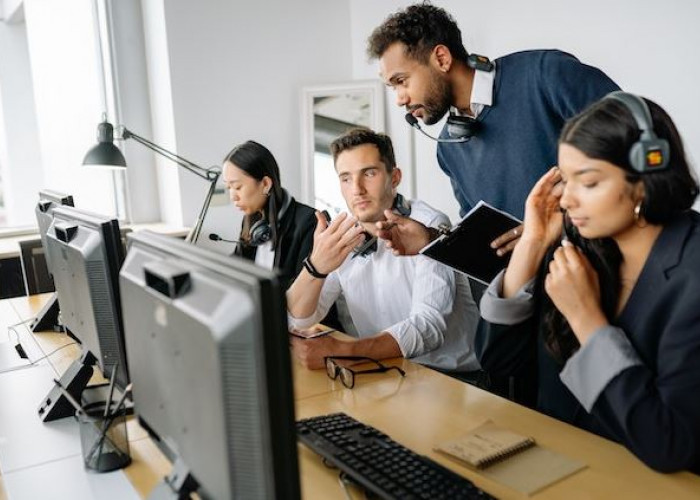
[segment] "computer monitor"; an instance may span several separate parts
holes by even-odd
[[[60,382],[76,400],[80,401],[82,393],[93,372],[92,366],[96,364],[106,378],[110,378],[116,365],[115,386],[123,390],[128,383],[128,368],[125,354],[118,275],[124,256],[118,220],[85,211],[67,207],[55,207],[53,211],[53,219],[46,234],[47,254],[51,264],[56,290],[61,307],[61,321],[82,345],[83,355],[61,377]],[[40,416],[46,421],[74,414],[74,410],[62,395],[58,387],[54,387],[39,409]]]
[[[39,199],[35,209],[35,213],[42,245],[44,261],[49,275],[51,275],[52,271],[46,250],[47,245],[46,240],[46,235],[53,219],[53,209],[60,206],[65,206],[74,207],[74,201],[72,196],[61,192],[46,189],[39,191]],[[37,314],[29,326],[33,332],[55,329],[58,325],[58,316],[59,306],[56,293],[54,293]],[[34,255],[32,256],[34,261],[38,263],[42,261],[36,250]],[[22,259],[23,271],[26,281],[28,274],[28,270],[24,268],[25,259]],[[25,287],[29,289],[28,283],[25,283]],[[34,268],[36,272],[37,267],[35,264]]]
[[[134,408],[144,426],[176,456],[174,468],[177,474],[157,487],[151,498],[173,497],[196,488],[204,498],[229,499],[296,499],[300,498],[292,380],[284,292],[275,274],[236,257],[228,257],[163,235],[142,231],[128,236],[128,253],[120,275],[127,353],[133,389]]]

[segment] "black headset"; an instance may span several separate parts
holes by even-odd
[[[358,256],[365,257],[369,256],[377,250],[377,236],[370,236],[369,233],[365,232],[366,237],[366,241],[354,249],[353,250],[353,254],[351,258],[354,258]],[[403,197],[400,193],[397,193],[392,205],[392,210],[399,215],[406,217],[410,216],[411,212],[411,207],[410,202]]]
[[[615,100],[623,104],[633,117],[641,133],[639,138],[630,148],[628,155],[629,161],[634,170],[640,173],[656,172],[669,167],[670,149],[668,141],[657,136],[653,129],[653,123],[650,111],[645,101],[637,95],[620,91],[616,91],[609,94],[604,98]]]
[[[428,137],[438,142],[449,143],[466,142],[478,133],[481,128],[481,122],[475,118],[468,116],[463,116],[450,113],[447,119],[446,124],[447,131],[449,138],[436,138],[429,135],[421,128],[417,120],[410,112],[405,115],[406,121],[412,126]],[[485,56],[474,54],[469,54],[467,61],[468,66],[477,70],[489,72],[494,71],[494,64]]]
[[[245,243],[249,246],[259,246],[271,240],[272,236],[272,229],[268,220],[267,217],[263,217],[252,225],[249,231],[250,239]],[[281,220],[291,203],[291,197],[285,190],[282,206],[278,213],[278,221]]]

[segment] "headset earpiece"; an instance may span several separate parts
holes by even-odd
[[[482,55],[474,54],[470,54],[467,59],[467,63],[469,67],[482,71],[489,72],[493,71],[495,65],[490,61],[488,57]]]
[[[670,147],[667,140],[659,138],[654,132],[651,114],[645,101],[637,95],[620,91],[616,91],[607,95],[606,98],[615,100],[623,104],[633,117],[641,133],[639,138],[631,147],[628,154],[628,158],[631,165],[637,172],[642,173],[659,171],[668,167],[670,156]]]
[[[272,229],[270,223],[266,218],[262,218],[254,223],[249,230],[250,238],[247,244],[251,246],[259,246],[266,243],[272,239]],[[280,221],[291,204],[292,198],[285,190],[282,206],[278,213],[277,220]]]
[[[477,119],[467,116],[456,115],[451,113],[448,117],[446,124],[449,137],[453,139],[469,139],[477,134],[481,127],[481,123]]]
[[[397,193],[392,206],[392,210],[398,214],[402,216],[406,217],[410,216],[411,212],[411,207],[409,202],[399,193]]]

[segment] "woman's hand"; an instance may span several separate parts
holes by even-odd
[[[532,189],[526,201],[524,222],[522,228],[517,230],[520,235],[515,247],[504,277],[501,293],[503,298],[509,298],[513,296],[529,281],[535,277],[548,248],[560,237],[563,223],[563,215],[560,210],[559,203],[563,191],[561,183],[561,176],[558,167],[554,167],[541,177]]]
[[[526,201],[525,216],[521,239],[540,243],[543,248],[548,248],[560,237],[563,225],[563,215],[560,208],[560,199],[563,193],[563,187],[561,175],[558,167],[554,167],[544,174],[532,189]]]
[[[564,242],[563,246],[557,249],[549,266],[549,272],[545,280],[545,290],[559,311],[564,315],[582,346],[596,330],[608,323],[601,307],[600,290],[598,275],[586,257],[578,249],[568,242]]]

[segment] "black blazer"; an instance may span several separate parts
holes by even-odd
[[[626,369],[616,376],[605,388],[588,414],[558,377],[562,367],[545,351],[538,306],[533,317],[521,324],[509,326],[488,323],[482,320],[476,339],[476,352],[483,369],[504,375],[530,376],[536,381],[538,409],[553,416],[620,442],[650,467],[663,472],[690,470],[700,474],[700,214],[690,211],[666,226],[656,241],[624,309],[614,323],[626,333],[643,364]]]
[[[279,272],[280,280],[285,290],[289,287],[303,267],[302,261],[310,254],[313,244],[313,235],[316,225],[315,209],[298,202],[292,197],[290,204],[279,223],[278,243],[276,249],[276,259],[278,263],[276,267]],[[254,260],[258,248],[237,245],[233,255],[238,255],[250,260]]]

